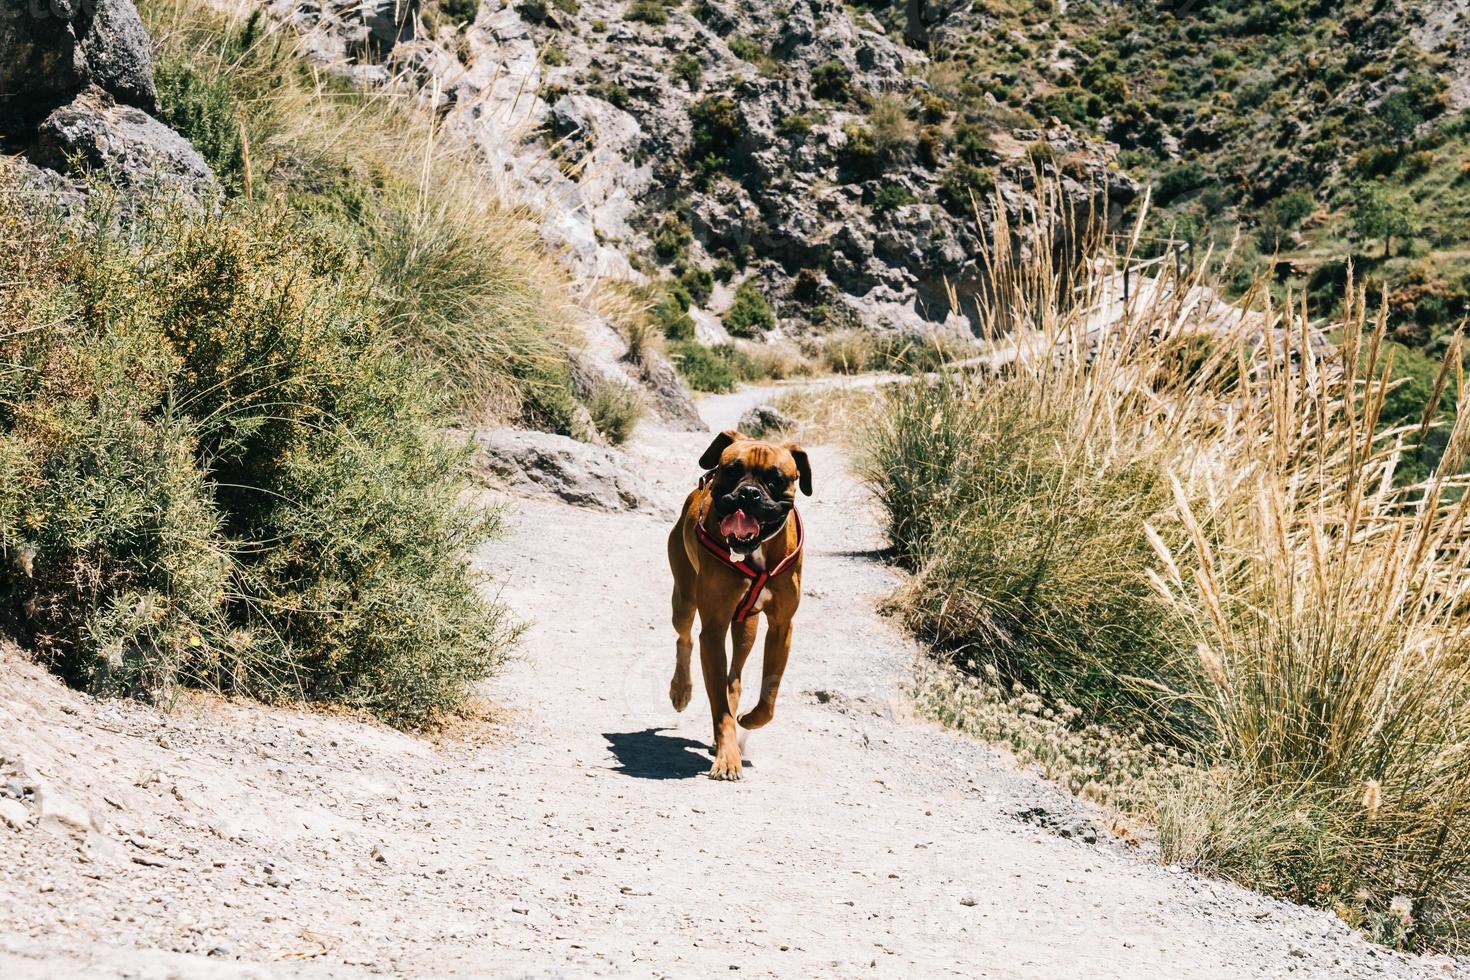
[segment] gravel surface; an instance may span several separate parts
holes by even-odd
[[[737,784],[707,780],[709,719],[700,698],[681,716],[666,701],[673,660],[663,522],[642,514],[595,512],[537,499],[516,501],[509,536],[476,557],[500,579],[503,597],[531,623],[519,659],[486,687],[498,719],[461,739],[436,744],[356,719],[191,697],[168,713],[132,703],[98,701],[67,691],[13,650],[0,651],[0,798],[20,804],[0,812],[0,977],[211,977],[352,976],[368,973],[531,976],[923,976],[1088,978],[1441,977],[1454,973],[1453,960],[1403,957],[1366,944],[1336,919],[1152,863],[1106,833],[1107,819],[978,743],[909,716],[901,685],[919,651],[874,610],[895,580],[872,555],[879,542],[871,507],[834,447],[813,449],[816,497],[802,503],[810,544],[792,659],[775,722],[749,739],[747,777]],[[670,506],[693,484],[706,435],[648,429],[630,450]],[[721,429],[772,393],[755,389],[701,403],[707,421]]]

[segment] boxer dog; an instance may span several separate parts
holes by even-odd
[[[672,621],[677,634],[675,667],[669,694],[675,710],[683,711],[691,699],[692,624],[699,613],[701,668],[712,715],[714,761],[709,777],[737,781],[743,774],[736,730],[741,688],[741,672],[754,643],[760,613],[767,619],[760,697],[754,708],[738,717],[739,726],[751,731],[772,721],[778,690],[790,650],[793,616],[799,603],[804,531],[794,504],[797,489],[809,496],[813,489],[806,451],[791,443],[776,445],[727,430],[716,437],[698,461],[706,473],[687,498],[668,540],[668,555],[673,576]],[[727,665],[725,643],[727,630],[733,637],[733,654]]]

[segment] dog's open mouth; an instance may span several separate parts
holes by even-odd
[[[752,542],[760,535],[760,525],[758,521],[743,510],[737,509],[723,518],[720,522],[720,532],[727,538],[743,543]]]

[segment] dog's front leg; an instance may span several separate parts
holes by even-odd
[[[722,619],[706,618],[702,613],[700,637],[701,669],[711,710],[714,738],[714,762],[709,774],[714,779],[738,780],[742,777],[740,752],[737,742],[735,719],[727,687],[728,675],[724,640],[726,629],[722,624],[729,622],[728,615]]]

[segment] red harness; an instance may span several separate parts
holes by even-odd
[[[775,568],[768,571],[754,567],[747,561],[735,561],[726,545],[707,531],[704,525],[703,514],[696,523],[696,532],[700,545],[723,565],[750,580],[746,593],[737,606],[733,622],[743,622],[751,614],[762,590],[769,580],[781,574],[792,566],[801,553],[804,543],[804,528],[798,512],[793,506],[789,518],[795,521],[797,536],[795,548],[782,558]],[[708,482],[707,478],[699,485],[704,486]],[[754,547],[760,547],[761,542]]]

